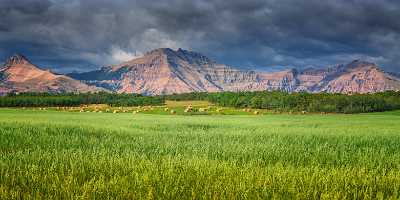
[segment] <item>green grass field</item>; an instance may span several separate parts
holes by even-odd
[[[0,199],[32,198],[41,199],[112,199],[116,198],[135,199],[263,199],[267,198],[288,199],[398,199],[400,195],[400,112],[394,112],[352,115],[209,115],[173,115],[118,113],[86,113],[72,112],[5,109],[0,109]]]

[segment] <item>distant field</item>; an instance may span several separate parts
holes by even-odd
[[[202,107],[212,106],[214,104],[212,104],[207,101],[172,101],[166,100],[165,103],[167,107],[181,107],[191,105],[195,106]]]
[[[289,198],[302,199],[398,199],[400,194],[400,112],[392,112],[354,115],[275,115],[264,113],[260,115],[172,115],[158,107],[156,111],[164,114],[121,113],[65,112],[52,110],[10,109],[0,109],[0,199],[31,198],[46,199],[105,199],[109,198],[144,199],[248,199],[267,198],[285,199]]]

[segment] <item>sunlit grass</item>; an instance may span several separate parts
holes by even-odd
[[[210,115],[192,116],[119,113],[91,113],[27,110],[0,109],[0,199],[24,198],[77,199],[85,198],[172,199],[251,198],[344,199],[352,199],[399,198],[400,182],[400,112],[379,113],[355,115],[236,115]]]

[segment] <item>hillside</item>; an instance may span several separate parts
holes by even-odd
[[[346,65],[340,65],[324,69],[314,69],[298,70],[294,69],[271,73],[263,72],[241,70],[217,63],[210,59],[198,53],[180,49],[176,51],[166,48],[161,48],[149,52],[142,57],[116,65],[104,67],[99,70],[83,73],[76,73],[68,74],[73,78],[84,81],[88,84],[99,86],[121,93],[139,93],[147,95],[154,95],[180,93],[197,92],[242,91],[280,90],[289,92],[302,91],[315,93],[319,92],[342,93],[366,93],[400,89],[400,78],[395,75],[387,73],[382,70],[375,64],[356,60]]]
[[[10,57],[6,62],[3,67],[0,68],[0,94],[4,93],[15,92],[48,92],[52,93],[75,92],[93,92],[105,90],[94,86],[89,86],[76,80],[64,75],[59,75],[55,74],[48,70],[43,70],[31,63],[28,59],[21,55],[17,55]]]

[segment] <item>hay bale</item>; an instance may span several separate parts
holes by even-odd
[[[165,112],[169,111],[169,108],[164,108],[164,111],[167,111]]]
[[[193,109],[188,107],[189,108],[187,108],[183,111],[186,113],[194,111],[193,110]]]
[[[119,112],[117,111],[119,110],[114,110],[113,112],[114,114]]]
[[[307,114],[307,112],[305,111],[300,112],[303,114]]]
[[[259,114],[259,111],[254,111],[254,114],[257,115]]]
[[[183,111],[187,113],[188,112],[192,112],[193,111],[193,107],[190,105],[188,106],[187,106],[185,110]]]
[[[176,111],[175,110],[171,110],[170,113],[172,114],[176,114]]]

